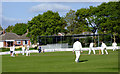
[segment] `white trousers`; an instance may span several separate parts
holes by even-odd
[[[94,54],[95,54],[95,49],[93,48],[89,48],[89,53],[88,54],[92,53],[91,52],[92,49]]]
[[[80,52],[81,51],[75,51],[76,57],[75,62],[79,62]]]
[[[11,56],[14,56],[14,52],[13,51]]]
[[[113,51],[117,49],[117,47],[115,45],[113,48]]]
[[[13,51],[11,56],[14,57],[15,55],[14,56],[15,52]]]
[[[25,51],[26,50],[22,50],[22,55],[24,55]]]
[[[104,49],[107,55],[108,53],[106,48],[101,48],[102,55],[103,53],[104,55]]]
[[[26,56],[28,56],[29,55],[30,57],[30,52],[28,51],[26,51]]]

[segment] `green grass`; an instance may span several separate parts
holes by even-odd
[[[2,58],[2,72],[118,72],[118,51],[114,51],[114,52],[111,50],[109,50],[109,55],[99,55],[98,56],[98,51],[96,51],[97,54],[95,55],[93,55],[93,52],[91,55],[87,55],[88,51],[86,52],[85,50],[82,54],[81,52],[80,61],[82,61],[78,63],[74,62],[75,56],[76,55],[71,52],[53,52],[39,53],[41,54],[37,53],[31,53],[31,56],[22,56],[20,53],[18,56],[14,57],[10,57],[10,55],[3,55]]]

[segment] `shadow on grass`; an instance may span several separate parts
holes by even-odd
[[[80,60],[82,61],[78,61],[81,62],[85,62],[89,60]]]

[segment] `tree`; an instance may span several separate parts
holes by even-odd
[[[79,34],[85,31],[87,31],[87,28],[85,27],[87,27],[83,21],[81,21],[82,17],[80,20],[78,14],[79,16],[79,11],[75,12],[74,10],[70,10],[66,15],[65,20],[67,23],[67,28],[69,33],[72,34]],[[81,8],[81,10],[82,10],[82,9]]]
[[[0,31],[4,30],[3,29],[0,24]]]
[[[91,6],[88,8],[84,8],[77,10],[77,12],[76,13],[78,22],[80,22],[82,24],[83,32],[86,31],[92,32],[94,35],[97,29],[97,24],[95,24],[96,20],[95,21],[96,18],[94,14],[95,12],[94,13],[95,8]],[[95,47],[96,45],[96,39],[95,38],[97,37],[93,36],[94,37]]]
[[[97,8],[96,10],[97,7],[90,6],[89,8],[84,8],[77,10],[76,14],[77,16],[77,21],[82,23],[83,25],[84,23],[85,28],[88,28],[85,30],[93,32],[95,35],[95,33],[97,30],[99,26],[99,25],[97,21],[99,21],[99,17],[98,17],[94,14],[97,13]]]
[[[75,26],[74,28],[75,24],[75,16],[76,18],[75,11],[74,10],[70,10],[66,15],[64,19],[67,23],[66,29],[67,27],[68,32],[72,34],[73,33],[75,29],[74,30]]]
[[[90,31],[87,20],[85,19],[90,16],[89,11],[89,9],[85,8],[80,8],[82,9],[78,9],[76,13],[76,21],[80,24],[79,28],[80,26],[79,30],[81,27],[81,31],[84,32],[86,31]]]
[[[58,12],[56,12],[48,11],[44,13],[41,15],[40,13],[39,15],[34,17],[31,21],[28,21],[28,26],[29,32],[28,36],[30,36],[33,43],[36,43],[38,35],[39,36],[51,35],[58,34],[60,32],[64,32],[65,30],[66,22],[59,16]]]
[[[120,32],[120,24],[119,26],[120,22],[119,23],[120,19],[120,1],[118,2],[113,2],[103,3],[100,5],[96,7],[92,7],[91,5],[88,9],[83,8],[78,10],[77,11],[76,13],[78,22],[82,22],[83,24],[87,25],[88,29],[94,33],[98,30],[99,33],[104,34],[109,34],[109,33],[113,34],[114,40],[115,42],[115,36],[118,36]]]
[[[99,8],[97,8],[98,12],[94,15],[96,15],[100,18],[99,33],[108,33],[106,34],[111,33],[113,36],[114,42],[116,40],[115,37],[116,35],[117,37],[119,35],[120,37],[119,33],[120,35],[120,24],[119,26],[120,22],[120,1],[118,2],[112,2],[104,3],[97,7]]]
[[[19,23],[15,24],[15,26],[13,28],[12,32],[18,34],[18,35],[22,35],[26,33],[27,31],[27,24],[23,23]]]
[[[14,26],[12,24],[10,27],[10,25],[6,28],[6,32],[12,32]]]

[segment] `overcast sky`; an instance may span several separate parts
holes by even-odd
[[[61,2],[49,2],[48,0],[48,2],[45,0],[47,2],[40,2],[36,0],[35,2],[32,2],[32,0],[28,2],[14,2],[14,0],[11,0],[11,2],[6,0],[3,3],[2,1],[2,6],[0,3],[0,17],[2,17],[2,21],[0,21],[1,24],[3,28],[7,28],[10,25],[15,25],[17,23],[26,23],[32,19],[33,17],[39,15],[37,14],[41,14],[49,10],[51,10],[55,12],[57,12],[61,15],[59,16],[65,16],[67,12],[69,12],[70,9],[77,11],[75,10],[83,8],[88,8],[90,6],[97,6],[101,4],[103,2],[97,1],[99,2],[94,2],[88,1],[84,2],[83,0],[83,2],[79,1],[81,2],[77,1],[75,3],[74,0],[69,0],[74,2],[64,2],[65,1]],[[1,9],[2,7],[2,11],[1,13]]]

